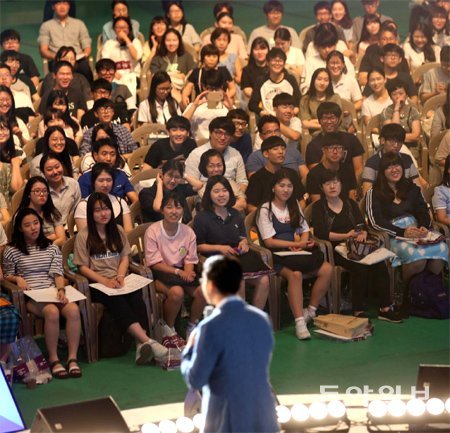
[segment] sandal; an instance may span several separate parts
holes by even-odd
[[[60,360],[56,360],[50,363],[50,367],[51,373],[53,377],[53,378],[60,379],[66,379],[70,376],[69,375],[67,371],[64,367]],[[59,365],[59,367],[55,368],[55,367]]]
[[[82,372],[79,366],[78,365],[78,360],[73,358],[68,360],[66,365],[67,365],[68,376],[70,376],[72,378],[79,378],[82,376]],[[73,364],[75,365],[70,365]]]

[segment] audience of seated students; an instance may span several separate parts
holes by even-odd
[[[433,40],[434,43],[442,48],[444,46],[450,44],[450,31],[448,27],[449,18],[446,9],[432,2],[429,6],[430,15],[430,19],[429,24],[432,30]]]
[[[300,102],[300,111],[299,115],[302,122],[302,126],[305,130],[309,130],[310,135],[314,135],[319,131],[321,127],[317,117],[317,110],[320,104],[324,102],[333,102],[341,106],[341,100],[340,96],[334,93],[330,72],[325,68],[317,68],[314,72],[311,78],[311,82],[308,91],[302,98]]]
[[[290,32],[284,27],[279,27],[274,34],[275,46],[281,49],[285,52],[287,58],[286,61],[286,68],[288,72],[296,78],[299,83],[305,63],[305,58],[303,53],[301,49],[292,46],[292,40]]]
[[[93,77],[89,65],[88,58],[91,54],[91,39],[87,28],[83,21],[69,16],[69,10],[70,6],[68,1],[52,1],[52,8],[54,12],[54,18],[44,22],[40,27],[38,40],[40,53],[43,58],[49,60],[52,64],[58,51],[64,45],[74,47],[78,61],[76,68],[78,72],[82,74],[91,82]]]
[[[120,17],[124,17],[129,18],[129,6],[127,0],[113,0],[111,4],[112,14],[112,20],[111,20],[104,24],[102,31],[102,42],[104,43],[109,40],[116,38],[116,34],[114,30],[114,19]],[[140,25],[138,21],[130,18],[132,26],[132,31],[135,36],[139,33]]]
[[[112,85],[107,79],[99,78],[94,80],[91,86],[92,96],[94,102],[102,98],[111,99]],[[111,122],[121,124],[130,130],[131,128],[130,124],[131,118],[129,110],[127,108],[125,100],[113,102],[114,106],[114,116]],[[83,131],[93,127],[98,123],[98,119],[93,108],[92,108],[83,115],[80,124]]]
[[[218,49],[215,45],[209,44],[202,47],[200,54],[200,67],[193,69],[187,77],[187,81],[182,92],[182,103],[184,107],[187,107],[191,100],[191,96],[193,91],[198,95],[205,90],[205,76],[207,71],[216,70],[221,74],[223,83],[226,83],[226,92],[232,100],[236,94],[236,87],[232,77],[226,66],[219,66],[220,54]]]
[[[3,194],[7,202],[9,203],[13,194],[23,186],[23,180],[20,168],[22,161],[19,152],[21,152],[16,150],[14,142],[12,129],[10,123],[6,117],[1,115],[0,118],[0,190]],[[0,93],[0,101],[1,99],[1,91]]]
[[[432,97],[441,94],[445,94],[448,84],[450,76],[450,45],[445,45],[441,50],[439,60],[441,65],[426,72],[423,77],[423,82],[419,90],[421,102],[424,103]]]
[[[241,154],[237,150],[230,146],[231,141],[235,131],[235,127],[232,121],[226,117],[217,117],[209,123],[209,128],[210,138],[209,142],[193,150],[190,154],[185,163],[186,171],[186,175],[199,180],[205,180],[198,169],[201,156],[203,153],[212,148],[219,151],[223,154],[226,165],[225,177],[229,180],[234,180],[239,186],[244,193],[248,184],[248,182],[245,171],[245,166]]]
[[[263,37],[258,37],[253,40],[250,50],[248,64],[243,68],[241,80],[241,88],[246,98],[250,98],[256,86],[257,81],[261,79],[266,79],[269,73],[268,66],[267,55],[270,49],[267,41]]]
[[[142,62],[143,64],[148,61],[150,62],[156,54],[160,43],[164,34],[168,28],[168,24],[166,20],[163,16],[154,16],[149,26],[149,34],[148,38],[145,42],[143,48]]]
[[[16,115],[18,117],[26,124],[35,117],[35,114],[30,89],[24,82],[13,76],[11,71],[11,67],[4,63],[0,63],[0,85],[10,88],[13,95]],[[1,57],[5,52],[0,55],[0,60],[1,62]],[[34,85],[31,82],[31,84],[34,89]]]
[[[255,287],[252,304],[261,309],[265,308],[270,288],[269,275],[270,270],[262,260],[260,254],[249,248],[243,214],[234,208],[234,195],[231,185],[225,177],[218,175],[209,178],[202,199],[202,210],[197,213],[195,217],[193,227],[197,238],[198,252],[206,257],[216,254],[237,257],[243,269],[245,282]]]
[[[136,95],[137,82],[141,69],[140,61],[142,57],[143,48],[140,41],[133,32],[131,22],[128,17],[119,16],[113,19],[113,26],[116,37],[106,41],[102,48],[101,53],[102,58],[110,59],[116,63],[116,69],[115,80],[119,83],[127,86],[133,96]]]
[[[147,153],[144,160],[143,170],[150,168],[159,168],[167,161],[175,158],[183,163],[193,149],[198,148],[195,140],[190,137],[190,124],[189,120],[181,116],[176,115],[167,120],[166,127],[169,136],[166,138],[160,138],[153,143]]]
[[[321,198],[313,204],[311,220],[315,235],[320,239],[330,240],[334,248],[342,242],[352,238],[359,242],[363,242],[367,239],[368,231],[363,217],[357,203],[353,200],[346,197],[343,191],[343,181],[337,171],[325,170],[320,178],[320,191]],[[402,323],[401,315],[393,310],[393,304],[390,291],[390,280],[387,267],[384,261],[368,266],[348,259],[335,250],[333,252],[335,264],[343,267],[350,272],[349,283],[351,294],[353,315],[357,317],[365,317],[364,301],[371,288],[378,294],[380,307],[378,311],[378,319],[396,323]]]
[[[40,162],[44,155],[50,153],[54,153],[59,155],[64,167],[65,176],[78,178],[78,168],[76,168],[76,163],[79,158],[78,149],[75,142],[72,141],[72,145],[69,150],[69,145],[63,128],[59,126],[51,126],[47,128],[42,141],[42,153],[37,154],[30,162],[30,176],[42,175],[40,168]],[[72,148],[74,144],[76,148]]]
[[[304,93],[308,90],[313,72],[319,68],[325,68],[328,55],[333,51],[338,50],[344,54],[346,51],[346,46],[343,41],[339,41],[336,29],[334,25],[330,23],[326,23],[318,26],[313,40],[310,45],[306,54],[306,62],[302,77],[301,91]],[[354,75],[354,67],[349,58],[345,55],[344,62],[349,74]]]
[[[186,76],[189,72],[191,70],[197,66],[190,53],[187,52],[183,44],[181,36],[179,32],[173,28],[169,28],[164,34],[160,43],[156,54],[152,59],[150,66],[151,73],[154,74],[158,71],[164,71],[168,73],[172,82],[172,95],[179,101],[181,97],[180,93],[184,84]]]
[[[253,29],[248,40],[248,52],[251,51],[253,40],[259,37],[264,38],[269,44],[271,48],[275,46],[274,35],[276,30],[280,27],[284,12],[284,6],[279,0],[269,0],[263,4],[263,11],[266,17],[266,24],[262,26]],[[285,26],[291,34],[292,40],[292,45],[297,48],[302,48],[300,42],[298,35],[295,29]]]
[[[444,169],[441,184],[435,187],[434,192],[432,199],[432,205],[433,209],[436,219],[439,223],[444,224],[450,227],[450,154],[445,159]]]
[[[220,12],[216,17],[215,28],[221,28],[225,29],[229,32],[230,36],[230,41],[225,51],[229,54],[233,53],[236,54],[241,61],[245,61],[248,57],[247,50],[245,43],[240,33],[233,33],[234,24],[234,20],[232,15],[228,12]],[[203,38],[202,42],[204,46],[205,45],[211,43],[211,35],[215,29],[210,33],[206,34]]]
[[[418,171],[410,154],[406,153],[407,149],[404,143],[406,133],[403,127],[396,123],[391,123],[382,127],[380,134],[380,141],[381,149],[367,160],[364,169],[362,176],[362,188],[363,196],[372,187],[376,180],[379,172],[380,162],[384,154],[389,153],[394,153],[398,154],[402,161],[404,176],[406,179],[410,179],[420,186],[421,182]]]
[[[60,213],[54,205],[51,197],[49,193],[49,188],[46,180],[40,176],[32,176],[25,185],[21,202],[20,203],[18,209],[25,208],[30,208],[36,211],[41,219],[42,227],[45,237],[55,245],[60,247],[65,243],[66,239],[65,229],[64,228],[60,221]]]
[[[226,166],[223,154],[217,150],[213,149],[210,149],[201,155],[199,166],[199,170],[202,176],[206,181],[204,181],[185,175],[185,178],[190,184],[200,199],[202,199],[205,191],[207,180],[211,177],[216,176],[223,176],[226,170]],[[237,183],[233,180],[228,180],[232,190],[234,198],[234,203],[233,208],[241,212],[246,210],[247,205],[245,193],[240,189]]]
[[[225,87],[226,85],[221,74],[218,70],[213,69],[208,71],[204,71],[202,80],[204,85],[205,90],[196,97],[193,102],[188,105],[182,115],[190,120],[192,133],[196,140],[201,141],[210,138],[210,127],[211,121],[217,118],[226,116],[229,111],[234,108],[233,101],[228,95]]]
[[[282,169],[287,172],[289,172],[295,187],[295,197],[303,209],[305,206],[304,198],[305,194],[305,190],[300,180],[298,171],[292,169],[285,166],[286,144],[281,137],[274,135],[263,140],[261,147],[261,152],[266,161],[265,165],[253,174],[250,178],[248,187],[246,192],[247,196],[247,211],[250,212],[254,210],[260,205],[269,199],[271,192],[271,185],[276,173]]]
[[[387,21],[391,21],[393,19],[378,12],[378,8],[381,0],[361,0],[362,5],[364,10],[364,15],[355,17],[353,21],[354,41],[359,41],[364,27],[364,21],[367,16],[372,15],[376,15],[379,19],[381,23]]]
[[[183,42],[193,47],[198,51],[199,51],[201,43],[201,39],[192,24],[188,23],[185,17],[184,8],[181,0],[163,0],[163,8],[165,12],[165,16],[170,28],[175,29],[182,37]]]
[[[292,172],[283,168],[276,172],[269,187],[271,192],[268,201],[263,203],[258,207],[256,219],[260,240],[264,246],[274,252],[283,251],[297,252],[303,250],[310,251],[310,255],[289,255],[281,256],[274,254],[273,257],[276,271],[287,280],[287,290],[290,309],[294,317],[296,336],[301,340],[308,340],[311,336],[307,328],[308,323],[313,321],[320,301],[325,295],[330,285],[333,269],[330,263],[326,262],[322,253],[310,238],[310,230],[300,206],[297,201],[296,182]],[[312,287],[312,291],[308,307],[303,309],[303,275],[307,273],[313,274],[317,277]]]
[[[69,302],[65,294],[65,284],[63,273],[62,255],[58,247],[45,237],[42,219],[34,209],[26,207],[18,211],[15,217],[11,242],[5,251],[3,259],[3,267],[5,279],[15,284],[22,290],[34,290],[54,288],[58,301],[54,303],[44,303],[31,300],[26,302],[27,311],[44,318],[44,324],[45,340],[51,372],[56,379],[65,379],[69,377],[80,378],[82,374],[77,362],[77,355],[80,338],[81,325],[79,309],[76,303]],[[68,352],[68,359],[65,368],[58,356],[58,341],[60,330],[60,315],[66,319],[66,333]]]
[[[99,162],[92,167],[91,176],[91,194],[85,198],[81,199],[76,207],[74,215],[78,232],[88,224],[87,217],[87,203],[90,195],[100,192],[108,196],[112,204],[113,212],[113,217],[117,224],[121,225],[126,233],[131,231],[133,227],[131,219],[130,211],[125,199],[121,197],[112,194],[112,190],[114,186],[116,170],[108,163]]]
[[[184,208],[183,217],[183,222],[187,223],[191,221],[192,215],[189,207],[187,203],[187,197],[194,196],[195,192],[189,184],[183,182],[184,172],[184,166],[178,159],[172,159],[165,162],[162,167],[162,173],[158,173],[154,182],[150,187],[144,187],[139,193],[139,200],[144,222],[152,222],[161,220],[163,216],[161,209],[162,202],[165,196],[173,192],[178,195],[178,199]]]
[[[344,147],[341,143],[339,134],[333,132],[324,134],[324,141],[322,149],[323,155],[321,161],[310,170],[307,178],[306,189],[312,202],[319,200],[321,192],[321,179],[327,170],[331,170],[337,173],[342,183],[341,193],[343,198],[349,198],[357,201],[357,185],[354,171],[352,166],[341,161],[344,155]]]
[[[372,189],[368,191],[366,198],[366,211],[369,222],[373,228],[387,233],[390,237],[390,248],[400,259],[402,267],[403,281],[407,289],[410,278],[426,269],[435,274],[442,272],[443,262],[448,260],[448,250],[445,241],[429,245],[419,245],[408,242],[408,248],[402,247],[403,240],[397,238],[397,236],[411,238],[426,238],[431,228],[431,220],[429,210],[419,187],[405,177],[402,160],[398,154],[392,153],[386,153],[381,158],[378,175]],[[408,299],[407,290],[404,294],[404,300]]]
[[[81,192],[77,181],[70,177],[64,176],[64,167],[61,158],[58,154],[48,153],[42,157],[40,164],[40,169],[44,176],[48,184],[50,193],[53,203],[60,213],[61,215],[60,222],[65,226],[69,214],[74,211],[81,199]]]
[[[403,47],[405,54],[405,58],[409,65],[411,73],[413,71],[423,64],[438,61],[441,48],[433,42],[431,30],[429,26],[423,23],[418,23],[411,29],[410,33],[409,40],[405,42]]]
[[[349,11],[348,6],[345,0],[334,0],[330,2],[331,10],[331,22],[339,29],[341,29],[344,34],[347,45],[349,49],[353,49],[355,43],[354,36],[353,21],[350,15]]]
[[[345,62],[345,57],[341,52],[334,50],[327,55],[326,67],[330,74],[332,84],[334,93],[340,96],[340,98],[352,102],[355,110],[360,110],[362,103],[362,96],[360,88],[355,76],[349,73],[348,72]]]
[[[20,52],[21,42],[21,38],[19,32],[13,29],[4,29],[0,34],[0,41],[1,47],[3,51],[14,51],[18,53],[20,62],[20,67],[19,74],[23,74],[29,78],[33,83],[36,88],[39,84],[39,72],[36,66],[32,57],[24,53]]]
[[[447,86],[445,103],[434,112],[430,133],[431,138],[432,137],[437,134],[450,128],[450,86]]]
[[[242,157],[245,165],[248,158],[252,152],[252,141],[251,136],[248,131],[249,119],[249,115],[242,109],[238,108],[230,110],[227,114],[227,117],[232,121],[235,127],[235,131],[230,144],[234,149],[238,150]]]
[[[21,148],[25,143],[31,139],[30,134],[26,125],[20,117],[18,117],[15,110],[15,106],[13,94],[11,90],[7,87],[3,85],[0,85],[0,115],[6,117],[7,121],[11,126],[11,130],[13,134],[13,140],[17,147]]]
[[[111,122],[114,117],[114,103],[110,100],[105,98],[101,98],[94,102],[93,108],[95,116],[97,117],[100,124],[107,125],[112,129],[122,156],[122,157],[127,158],[138,146],[132,137],[130,131],[125,126]],[[92,138],[94,127],[84,132],[82,141],[80,147],[80,155],[83,156],[87,153],[92,151],[92,145],[93,141]]]
[[[407,94],[411,101],[416,105],[418,101],[417,96],[417,89],[409,72],[403,72],[399,70],[400,63],[404,57],[404,53],[401,47],[395,44],[387,44],[382,49],[382,54],[381,59],[386,80],[386,84],[395,79],[399,79],[404,83]],[[369,82],[369,86],[366,86],[362,94],[367,97],[373,93],[373,91]]]
[[[332,23],[332,17],[331,6],[329,2],[325,1],[320,1],[315,3],[313,9],[316,20],[316,24],[311,28],[307,31],[304,40],[302,50],[306,53],[311,42],[313,42],[315,38],[316,32],[321,24]],[[340,27],[336,26],[337,35],[339,39],[345,42],[346,39],[343,31]]]
[[[85,102],[91,100],[90,84],[84,75],[76,72],[76,53],[74,48],[70,46],[61,46],[57,52],[54,60],[55,64],[61,61],[65,61],[71,64],[73,68],[73,78],[69,85],[74,94],[80,94],[84,95]],[[41,96],[46,94],[55,88],[56,83],[55,80],[55,75],[53,72],[49,72],[44,78],[40,91]]]
[[[368,79],[368,73],[375,68],[383,69],[383,64],[381,60],[383,47],[388,44],[397,44],[399,43],[397,30],[393,22],[387,20],[381,27],[379,34],[379,39],[377,44],[374,44],[368,47],[360,63],[358,75],[358,81],[361,86],[366,86]],[[407,61],[403,57],[397,70],[409,73],[409,69]]]
[[[126,165],[123,159],[121,158],[117,144],[113,138],[105,138],[94,141],[90,166],[78,179],[82,198],[85,198],[93,191],[91,182],[92,176],[92,167],[97,163],[105,163],[111,166],[114,170],[114,183],[111,192],[114,195],[121,198],[126,198],[131,203],[138,201],[138,196],[128,178],[128,174],[123,170]]]
[[[368,83],[366,88],[370,88],[371,94],[363,100],[361,110],[362,120],[367,127],[370,119],[382,113],[381,112],[386,108],[393,104],[386,87],[386,82],[387,82],[384,71],[378,68],[375,68],[368,73]]]
[[[102,78],[106,80],[111,83],[112,87],[112,92],[110,98],[115,104],[122,104],[125,102],[127,107],[130,111],[136,109],[136,102],[128,87],[115,81],[116,66],[115,62],[110,59],[103,58],[97,62],[95,67],[98,78]]]
[[[287,72],[285,68],[286,58],[286,54],[279,48],[276,47],[271,49],[267,55],[267,60],[269,68],[269,72],[268,77],[261,77],[255,84],[248,106],[249,110],[254,112],[259,115],[274,114],[273,105],[273,99],[276,94],[281,93],[288,93],[294,97],[295,106],[297,107],[300,100],[300,93],[298,84],[295,78]]]
[[[173,116],[181,114],[178,103],[171,94],[172,88],[172,82],[168,73],[164,71],[157,71],[152,77],[148,98],[144,100],[139,104],[138,113],[138,123],[154,123],[165,124]]]
[[[257,149],[251,154],[247,160],[246,167],[247,173],[249,178],[266,164],[266,160],[260,148],[263,141],[272,136],[280,136],[286,144],[285,158],[282,166],[286,167],[298,172],[301,179],[305,182],[308,171],[303,157],[298,150],[297,145],[287,144],[289,139],[281,133],[281,123],[278,118],[270,115],[265,115],[260,118],[258,122],[258,134],[256,142],[260,144],[254,148]]]
[[[152,225],[146,230],[144,239],[145,253],[145,259],[147,266],[151,267],[155,281],[156,291],[164,295],[165,299],[163,304],[164,318],[167,325],[174,331],[175,321],[183,303],[185,293],[189,294],[193,299],[190,310],[190,314],[186,329],[186,337],[187,339],[201,318],[206,303],[201,290],[198,277],[195,268],[198,263],[196,235],[191,228],[179,222],[183,219],[184,206],[176,192],[171,192],[163,198],[161,205],[162,220],[158,223]]]
[[[228,53],[227,49],[231,40],[231,36],[229,31],[224,28],[217,28],[212,32],[211,37],[211,43],[218,49],[219,53],[219,66],[225,66],[232,77],[237,84],[240,84],[242,73],[242,67],[241,62],[236,53]]]
[[[386,85],[388,92],[393,104],[384,109],[381,113],[380,125],[392,123],[400,124],[406,132],[404,143],[410,150],[414,157],[418,160],[419,156],[418,142],[422,131],[420,120],[420,114],[416,107],[411,102],[408,97],[405,83],[396,77],[395,79],[388,81]]]
[[[124,279],[128,272],[129,260],[131,249],[123,228],[117,224],[113,216],[113,206],[108,196],[103,193],[94,193],[89,196],[86,208],[87,225],[78,232],[75,242],[73,263],[77,265],[80,273],[86,277],[89,281],[103,284],[110,288],[119,288],[124,286]],[[136,364],[143,365],[149,362],[154,357],[157,361],[167,359],[168,349],[149,337],[149,328],[147,312],[140,291],[116,296],[109,296],[98,290],[91,288],[91,301],[103,304],[117,321],[122,329],[130,334],[136,341]]]
[[[361,58],[363,57],[366,51],[369,46],[374,45],[378,43],[379,35],[381,28],[381,21],[377,15],[366,15],[364,19],[363,26],[360,38],[356,45],[357,56]]]

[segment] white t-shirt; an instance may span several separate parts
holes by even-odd
[[[291,46],[288,51],[287,56],[286,65],[299,66],[301,66],[305,64],[305,58],[303,53],[301,49]]]
[[[165,101],[162,107],[157,101],[156,103],[157,119],[156,123],[158,123],[165,125],[168,120],[172,117],[169,110],[169,106],[167,101]],[[145,123],[154,123],[151,118],[150,112],[150,108],[149,103],[147,98],[139,104],[138,113],[138,121]],[[180,108],[177,105],[177,114],[181,114]]]
[[[409,42],[405,42],[403,46],[405,58],[409,63],[412,70],[416,69],[423,64],[426,63],[424,53],[415,51],[411,46]],[[435,54],[436,60],[434,61],[439,62],[440,56],[440,52],[441,48],[437,45],[433,45],[433,49]]]
[[[122,206],[122,215],[130,214],[130,210],[125,200],[121,199],[120,202],[116,196],[109,194],[107,194],[112,204],[114,214],[114,218],[118,217],[120,213],[120,209]],[[76,208],[74,215],[75,219],[87,219],[87,203],[89,196],[81,200]]]
[[[363,100],[361,112],[362,116],[367,116],[371,118],[379,114],[386,108],[393,103],[390,97],[381,102],[376,101],[373,94]]]
[[[302,126],[301,121],[298,117],[294,116],[290,121],[289,127],[292,129],[301,133],[302,131]],[[281,137],[285,142],[287,146],[292,146],[296,148],[298,147],[299,140],[295,141],[290,139],[283,135],[281,135]],[[262,140],[259,133],[257,133],[255,137],[254,148],[254,150],[258,150],[261,148]]]
[[[195,111],[192,117],[191,122],[191,130],[195,140],[204,139],[209,139],[209,125],[213,119],[217,117],[226,116],[229,110],[223,104],[219,103],[217,108],[209,110],[206,103],[199,106]],[[186,112],[191,108],[192,103],[188,105],[185,111]]]
[[[354,102],[358,101],[362,99],[362,94],[358,83],[355,77],[348,74],[342,74],[340,79],[336,84],[333,80],[332,83],[334,92],[339,95],[341,99],[345,99],[349,101]]]

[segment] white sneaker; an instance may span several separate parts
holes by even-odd
[[[150,342],[147,342],[140,344],[137,346],[136,353],[136,364],[139,365],[143,365],[148,363],[153,359],[154,353],[151,345]]]
[[[311,338],[311,335],[307,328],[306,323],[306,321],[297,321],[295,324],[295,329],[297,338],[301,340],[306,340]]]

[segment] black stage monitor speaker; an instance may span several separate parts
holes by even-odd
[[[129,429],[117,405],[111,396],[104,398],[54,407],[39,409],[36,414],[30,433],[129,433]]]
[[[446,399],[450,397],[450,365],[436,365],[420,364],[417,377],[417,391],[423,392],[427,386],[428,387],[429,393],[429,398],[434,397]]]

